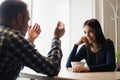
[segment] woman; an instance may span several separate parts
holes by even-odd
[[[71,67],[71,61],[82,61],[80,60],[85,59],[87,63],[88,67],[80,66],[76,66],[72,68],[73,72],[87,72],[92,71],[90,72],[101,71],[114,71],[116,66],[115,59],[115,55],[114,51],[115,53],[113,42],[109,39],[105,39],[105,38],[102,31],[101,26],[98,20],[96,19],[92,19],[88,20],[84,23],[83,27],[85,35],[86,36],[82,36],[82,37],[74,46],[72,50],[70,55],[69,56],[66,66],[67,68],[70,67]],[[80,45],[83,44],[79,50],[77,51],[79,45]]]

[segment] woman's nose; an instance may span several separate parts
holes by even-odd
[[[86,33],[86,37],[89,37],[89,33]]]

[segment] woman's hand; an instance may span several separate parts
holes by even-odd
[[[29,26],[31,27],[28,27],[28,40],[32,42],[34,42],[34,40],[38,37],[41,32],[41,29],[39,24],[38,26],[37,22],[33,27]]]
[[[72,68],[73,73],[74,72],[89,72],[90,71],[89,67],[86,67],[79,65],[75,66]]]
[[[79,45],[84,43],[88,44],[88,39],[84,36],[82,36],[80,40],[75,44]]]

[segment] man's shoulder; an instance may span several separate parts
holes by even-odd
[[[5,36],[9,36],[16,35],[20,34],[20,32],[9,28],[7,27],[3,27],[5,28],[0,28],[0,33]]]

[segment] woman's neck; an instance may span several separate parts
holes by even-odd
[[[92,52],[95,53],[97,53],[102,47],[102,45],[97,43],[92,43],[90,47]]]

